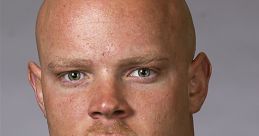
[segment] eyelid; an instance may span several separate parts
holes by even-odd
[[[131,73],[137,70],[146,69],[150,70],[156,73],[160,71],[160,68],[158,68],[150,66],[136,66],[138,67],[130,68],[130,69],[126,74],[127,76],[131,74],[129,73]]]
[[[74,72],[84,73],[82,74],[87,75],[88,75],[90,74],[85,74],[88,72],[81,70],[66,70],[68,71],[57,72],[56,75],[58,78],[62,77],[67,74]]]

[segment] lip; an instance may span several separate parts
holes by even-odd
[[[91,133],[90,136],[127,136],[120,133]]]
[[[100,135],[96,135],[99,136],[124,136],[120,134],[98,134]]]

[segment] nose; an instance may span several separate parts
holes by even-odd
[[[125,99],[119,92],[114,89],[109,89],[107,88],[103,90],[96,91],[96,93],[92,99],[89,106],[88,112],[89,116],[93,119],[97,119],[104,120],[102,119],[111,120],[117,120],[126,118],[132,115],[133,114],[133,110],[132,109],[129,105]]]

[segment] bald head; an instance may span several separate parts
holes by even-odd
[[[44,51],[58,42],[66,40],[66,45],[71,45],[74,41],[84,43],[84,46],[93,44],[92,38],[95,37],[104,44],[109,43],[109,37],[114,36],[120,31],[128,36],[135,35],[135,37],[142,38],[145,33],[149,33],[151,39],[156,39],[163,44],[175,48],[180,49],[182,55],[183,51],[188,61],[192,60],[195,49],[195,34],[192,19],[188,8],[184,0],[163,0],[158,2],[155,0],[145,0],[141,1],[135,0],[124,1],[118,0],[105,0],[101,1],[87,0],[78,0],[74,1],[68,0],[45,0],[40,10],[37,22],[37,27],[36,32],[39,55],[41,57]],[[173,45],[172,42],[177,39],[178,41],[178,45]],[[126,38],[125,41],[133,39]]]
[[[209,61],[205,54],[201,53],[193,60],[195,48],[195,31],[189,10],[185,0],[61,0],[45,0],[41,8],[38,16],[36,34],[41,66],[29,63],[29,78],[37,96],[37,100],[48,121],[50,136],[82,136],[112,135],[129,136],[193,136],[193,125],[192,114],[199,110],[206,96],[211,69]]]

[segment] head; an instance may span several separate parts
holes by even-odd
[[[199,53],[194,59],[195,45],[195,34],[191,16],[184,0],[164,0],[160,1],[152,0],[104,0],[100,1],[90,0],[45,0],[39,12],[36,31],[37,45],[40,61],[40,66],[30,61],[28,67],[28,76],[40,108],[47,120],[50,136],[97,136],[101,135],[132,136],[193,136],[193,122],[192,115],[200,110],[207,94],[209,80],[211,73],[211,65],[205,53]]]

